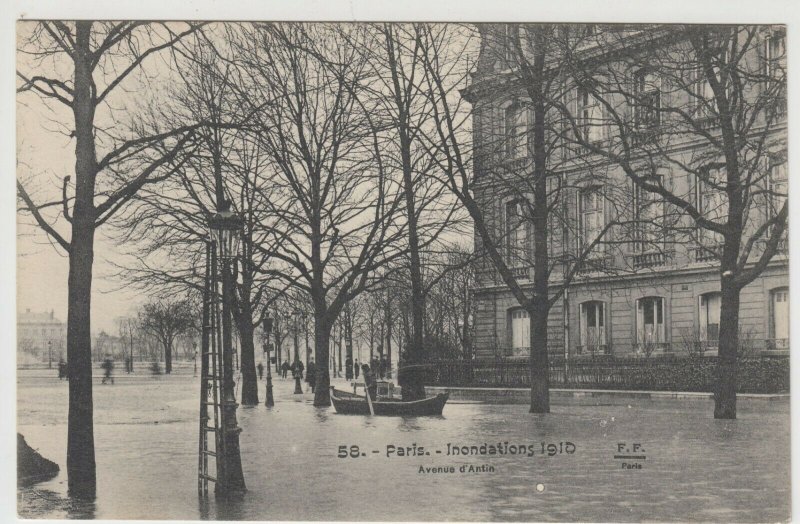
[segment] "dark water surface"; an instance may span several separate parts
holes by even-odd
[[[62,467],[57,478],[18,491],[18,512],[26,518],[329,520],[522,521],[778,521],[790,518],[789,402],[740,401],[738,421],[713,421],[711,401],[618,401],[577,399],[555,405],[548,416],[529,415],[525,405],[447,404],[442,418],[407,418],[343,416],[311,406],[311,395],[293,396],[293,381],[275,379],[276,408],[240,408],[241,448],[248,491],[240,501],[221,503],[212,496],[202,501],[197,496],[198,403],[199,381],[190,377],[119,377],[113,386],[96,385],[94,396],[98,495],[94,504],[73,504],[66,496],[66,443],[67,383],[21,371],[18,380],[18,428],[32,447]],[[534,447],[534,455],[446,456],[447,444],[473,446],[500,442]],[[641,444],[646,459],[631,461],[613,458],[621,442]],[[541,443],[574,442],[574,454],[540,455]],[[386,457],[386,446],[423,447],[431,455]],[[336,458],[340,446],[357,445],[366,456]],[[455,468],[455,473],[419,473],[419,467]],[[460,473],[460,467],[486,465],[490,472]],[[641,470],[623,470],[622,462],[641,463]]]

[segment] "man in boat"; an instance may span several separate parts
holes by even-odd
[[[353,378],[353,359],[349,356],[348,356],[345,361],[345,366],[346,380],[352,380]]]
[[[362,368],[366,390],[372,400],[377,400],[377,381],[373,372],[368,365],[364,364]]]

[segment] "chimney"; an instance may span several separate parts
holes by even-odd
[[[30,312],[30,308],[26,308],[26,314],[29,314]]]
[[[52,308],[50,314],[50,319],[52,320],[54,317],[54,311]]]

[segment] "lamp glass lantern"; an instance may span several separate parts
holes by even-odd
[[[240,216],[229,210],[225,210],[216,212],[209,220],[209,227],[212,239],[217,247],[219,257],[224,260],[229,260],[235,258],[238,253],[240,238],[239,234],[242,228],[243,222]]]

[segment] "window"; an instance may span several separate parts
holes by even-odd
[[[593,354],[600,352],[603,353],[608,353],[605,328],[606,321],[605,316],[605,306],[604,302],[598,301],[589,301],[580,304],[580,345],[578,349],[578,353],[586,352]]]
[[[504,124],[505,124],[506,156],[510,159],[517,159],[527,156],[528,146],[528,110],[519,104],[513,104],[505,109]]]
[[[690,103],[695,117],[701,119],[711,118],[716,107],[716,100],[710,84],[707,80],[704,73],[700,67],[691,70],[690,87]]]
[[[515,40],[520,29],[514,24],[505,24],[503,28],[503,39],[502,46],[504,53],[505,64],[507,68],[514,68],[517,64],[517,56]]]
[[[721,295],[719,292],[705,293],[699,297],[699,335],[700,341],[709,347],[718,347],[719,335],[719,329],[721,302]]]
[[[786,54],[785,43],[785,33],[782,31],[774,31],[769,34],[765,40],[764,47],[764,72],[767,77],[776,79],[783,76],[780,70],[782,69]]]
[[[664,308],[664,297],[645,297],[638,300],[636,304],[636,312],[637,342],[639,349],[649,353],[656,349],[665,347],[666,339],[665,335]]]
[[[510,332],[511,346],[513,354],[519,354],[523,350],[528,350],[530,342],[530,321],[528,312],[520,308],[518,309],[513,309],[509,311],[510,327]]]
[[[561,174],[553,174],[547,177],[548,206],[551,208],[548,214],[548,238],[549,254],[552,260],[563,254],[563,247],[567,245],[567,229],[565,220],[566,214],[566,190],[563,186],[563,180]]]
[[[634,94],[635,92],[634,117],[635,127],[639,130],[652,130],[658,128],[660,124],[661,90],[659,77],[653,72],[647,70],[643,70],[636,73],[634,80]]]
[[[771,156],[769,160],[769,218],[774,218],[779,213],[787,199],[788,189],[787,166],[785,158],[777,156]]]
[[[577,100],[578,106],[578,116],[581,133],[587,142],[594,143],[601,142],[606,140],[608,136],[608,132],[607,119],[605,113],[605,106],[593,95],[586,88],[579,88]]]
[[[604,200],[603,191],[602,187],[591,187],[582,190],[579,194],[578,206],[580,217],[580,230],[582,245],[581,247],[586,247],[601,236],[605,227]],[[594,247],[594,252],[598,253],[602,251],[601,243]]]
[[[767,347],[773,349],[789,349],[789,297],[788,288],[779,288],[771,291],[770,310],[770,334],[771,340]]]
[[[724,169],[715,168],[708,171],[707,181],[699,180],[696,185],[696,191],[697,209],[704,217],[718,224],[724,224],[727,220],[728,206],[727,195],[724,190],[726,179]],[[698,239],[701,245],[708,247],[720,246],[723,240],[721,234],[705,228],[698,228]]]
[[[634,252],[639,253],[658,252],[662,250],[664,239],[664,225],[665,205],[659,194],[649,191],[636,184],[634,188],[634,202],[636,217],[634,235]],[[646,181],[651,184],[661,186],[664,178],[660,177],[650,177]]]
[[[512,267],[519,267],[523,265],[528,261],[527,236],[528,227],[527,212],[526,208],[527,204],[524,200],[514,200],[506,204],[506,245],[507,263]]]

